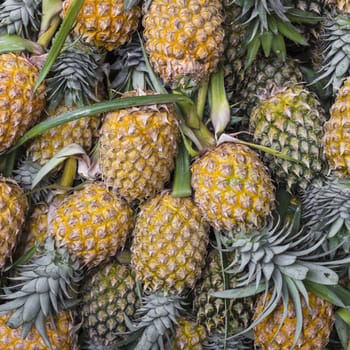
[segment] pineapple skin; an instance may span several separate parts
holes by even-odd
[[[171,82],[175,84],[180,83],[184,80],[198,82],[207,77],[210,73],[214,71],[224,50],[224,31],[222,26],[223,18],[221,14],[222,5],[220,0],[153,0],[144,15],[142,21],[144,28],[145,47],[150,57],[150,61],[154,69],[166,83]]]
[[[6,150],[16,143],[19,138],[34,124],[39,121],[39,117],[45,106],[45,99],[44,84],[41,84],[33,96],[34,87],[38,77],[38,69],[27,59],[19,55],[12,53],[0,54],[0,149],[0,153]]]
[[[63,199],[53,211],[52,217],[49,221],[48,227],[49,235],[54,238],[58,246],[64,246],[68,251],[79,259],[81,263],[89,268],[94,267],[111,257],[115,255],[118,250],[123,248],[130,232],[132,228],[132,210],[125,201],[115,196],[101,183],[86,183],[82,189],[74,192]]]
[[[139,20],[141,16],[141,10],[139,6],[134,6],[128,11],[124,11],[124,0],[105,0],[101,1],[89,0],[84,0],[82,7],[76,19],[75,25],[73,29],[73,33],[76,37],[80,37],[87,43],[111,51],[130,41],[133,33],[137,30],[139,24]],[[63,16],[65,16],[73,0],[65,0],[63,3]]]
[[[136,279],[142,283],[145,291],[154,293],[161,291],[166,295],[170,294],[179,295],[187,288],[193,288],[201,274],[205,259],[209,239],[206,225],[201,216],[198,209],[190,198],[176,198],[167,192],[163,192],[143,204],[137,218],[133,234],[133,242],[131,248],[132,255],[131,262],[136,274]]]
[[[224,143],[196,160],[192,166],[192,178],[191,182],[194,193],[194,201],[206,221],[218,231],[247,232],[263,225],[274,207],[274,187],[268,171],[256,153],[246,146],[232,143]]]
[[[79,145],[87,151],[89,151],[93,145],[94,137],[98,133],[99,121],[98,117],[93,116],[86,118],[81,118],[50,129],[42,134],[37,136],[27,149],[27,155],[29,159],[41,165],[45,165],[53,156],[63,148],[73,143],[75,143]],[[49,114],[53,117],[65,113],[74,109],[74,107],[68,108],[63,104]]]
[[[327,345],[334,321],[334,315],[333,306],[328,302],[312,293],[308,293],[311,312],[309,311],[304,298],[301,298],[301,302],[303,317],[303,331],[297,342],[296,349],[301,350],[306,350],[310,349],[317,350],[323,350]],[[280,350],[291,349],[294,340],[294,336],[296,329],[296,316],[293,303],[289,301],[287,317],[278,333],[275,335],[278,329],[280,322],[283,317],[283,304],[281,303],[277,306],[275,310],[254,328],[255,340],[255,345],[264,350]],[[255,316],[255,319],[263,309],[264,293],[258,297]]]
[[[198,324],[194,321],[183,318],[177,319],[178,325],[176,328],[173,346],[169,349],[174,350],[203,350],[202,344],[206,341],[207,337],[206,331],[204,326]]]
[[[130,202],[136,199],[141,201],[154,195],[164,189],[165,184],[170,178],[171,173],[174,168],[174,160],[177,153],[179,136],[179,130],[174,109],[171,105],[158,105],[156,106],[127,109],[117,111],[107,114],[100,131],[100,154],[99,163],[103,180],[115,192]],[[137,92],[130,92],[122,96],[135,96]]]
[[[21,328],[13,329],[7,326],[6,323],[9,316],[0,316],[0,342],[2,349],[15,350],[48,350],[50,349],[46,346],[38,332],[33,327],[25,339],[22,339],[21,334]],[[73,323],[71,315],[68,311],[61,311],[55,318],[55,326],[49,321],[46,322],[48,338],[52,346],[52,350],[72,350],[77,348],[76,341],[76,337],[73,333]]]
[[[16,182],[12,180],[4,178],[0,178],[0,240],[2,243],[0,249],[0,270],[4,267],[8,258],[10,258],[17,242],[19,236],[23,227],[28,206],[27,200],[22,189],[18,186]]]
[[[250,128],[256,142],[264,146],[269,147],[286,155],[298,161],[299,162],[291,161],[277,157],[264,152],[264,160],[270,167],[271,171],[279,182],[286,183],[289,190],[300,189],[306,189],[309,184],[313,179],[321,174],[325,167],[322,139],[324,135],[323,126],[326,119],[324,111],[320,103],[314,94],[300,86],[293,86],[282,90],[271,97],[263,101],[253,110],[250,120]]]
[[[138,298],[136,290],[136,282],[134,273],[128,264],[123,264],[116,261],[102,266],[93,272],[94,273],[86,278],[82,288],[82,329],[83,338],[87,343],[91,342],[103,346],[109,346],[123,339],[119,333],[127,332],[128,330],[125,320],[125,314],[130,320],[134,316],[138,302]]]
[[[330,110],[330,118],[324,125],[325,134],[324,135],[324,153],[329,165],[330,169],[340,174],[340,176],[348,176],[350,173],[350,130],[349,126],[350,120],[350,78],[348,78],[344,81],[343,85],[339,90],[335,101]]]

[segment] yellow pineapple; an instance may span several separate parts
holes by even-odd
[[[11,147],[30,127],[38,121],[41,113],[45,106],[45,99],[44,87],[43,83],[33,95],[35,84],[37,80],[39,71],[28,59],[18,54],[10,53],[0,54],[0,153]]]
[[[174,160],[177,153],[177,145],[179,137],[179,130],[174,109],[171,105],[157,105],[118,110],[107,114],[100,131],[99,154],[99,164],[103,180],[110,187],[129,202],[136,199],[143,200],[162,190],[169,179],[174,166]],[[135,91],[131,91],[122,96],[134,96],[142,93]]]
[[[23,339],[20,330],[11,328],[6,323],[9,316],[0,316],[0,340],[1,348],[5,350],[73,350],[77,348],[76,340],[76,336],[74,333],[72,317],[68,311],[61,311],[55,318],[55,326],[50,320],[46,320],[48,338],[52,347],[49,348],[49,343],[45,343],[44,341],[36,330],[31,330],[25,339]]]
[[[91,0],[85,0],[77,17],[73,31],[74,35],[81,38],[84,41],[95,46],[104,48],[109,51],[115,50],[125,43],[130,41],[133,33],[138,27],[141,10],[138,5],[133,6],[130,10],[124,11],[124,0],[105,0],[101,1]],[[65,16],[73,0],[65,0],[63,4],[63,14]]]
[[[304,298],[301,298],[302,311],[303,315],[303,330],[296,343],[296,349],[305,350],[311,349],[316,350],[324,350],[329,340],[330,333],[334,322],[334,313],[332,304],[321,298],[311,293],[308,293],[309,307],[306,303]],[[279,350],[292,349],[294,334],[296,333],[297,323],[295,310],[293,302],[290,301],[288,305],[287,318],[285,319],[281,328],[279,328],[283,317],[284,308],[281,302],[270,315],[265,318],[254,328],[255,340],[255,345],[264,350]],[[255,317],[258,317],[266,304],[265,295],[261,294],[258,298]],[[267,302],[271,297],[271,293],[267,297]]]
[[[270,215],[271,211],[274,207],[274,187],[267,169],[259,159],[257,154],[247,146],[233,143],[223,143],[213,150],[205,154],[194,162],[192,166],[192,185],[194,192],[194,201],[199,208],[206,221],[217,230],[222,230],[238,232],[243,231],[249,231],[257,227],[261,227]]]
[[[173,346],[170,350],[203,350],[202,344],[206,341],[207,336],[206,331],[204,326],[198,324],[194,321],[184,318],[180,318],[178,321],[178,325],[176,328],[176,332],[174,337]]]
[[[175,0],[152,0],[150,5],[146,10],[143,19],[145,47],[149,54],[151,63],[154,69],[162,78],[166,82],[172,82],[176,84],[183,81],[190,80],[197,82],[207,77],[210,73],[214,71],[223,53],[224,47],[223,41],[224,37],[224,31],[222,26],[223,18],[221,14],[222,5],[220,0],[189,0],[183,1]]]
[[[17,239],[23,227],[25,221],[25,217],[28,205],[27,200],[22,189],[18,186],[16,182],[10,179],[4,178],[0,178],[0,238],[1,242],[0,253],[0,270],[4,267],[6,263],[11,256],[14,248],[17,242]]]

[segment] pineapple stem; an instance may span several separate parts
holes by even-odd
[[[207,97],[208,92],[209,84],[208,80],[205,80],[201,85],[198,90],[197,94],[196,103],[197,114],[200,120],[203,120],[204,111]]]
[[[205,150],[206,149],[215,147],[216,143],[215,139],[212,134],[209,130],[205,125],[205,124],[201,122],[198,129],[193,129],[193,132],[196,136]]]
[[[61,21],[62,20],[58,17],[56,18],[55,18],[52,24],[47,31],[40,35],[40,36],[37,41],[37,43],[41,45],[42,47],[47,48],[54,34],[55,34],[58,27]]]
[[[198,129],[200,124],[200,118],[198,114],[197,113],[197,109],[195,104],[191,101],[179,101],[181,102],[177,102],[177,103],[183,114],[184,115],[186,124],[191,128],[196,129]],[[184,95],[179,91],[175,90],[174,89],[173,94],[182,95]]]
[[[74,158],[68,158],[65,162],[64,169],[61,177],[59,181],[59,185],[62,186],[66,187],[70,187],[74,184],[73,183],[77,169],[77,160]]]
[[[177,155],[173,187],[172,192],[173,197],[184,197],[191,196],[190,173],[190,157],[188,152],[182,140],[179,145],[179,150]]]

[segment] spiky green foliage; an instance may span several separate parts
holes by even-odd
[[[94,49],[78,41],[71,42],[68,38],[62,51],[56,60],[51,69],[52,76],[47,79],[48,91],[49,109],[55,109],[63,100],[67,108],[74,105],[81,106],[98,100],[97,95],[99,81],[102,79],[102,74],[99,68],[98,61],[98,56]]]
[[[350,252],[350,180],[347,178],[328,178],[323,181],[318,181],[309,186],[302,195],[303,211],[303,218],[306,229],[314,231],[316,235],[320,235],[328,237],[326,241],[328,249],[342,248],[343,251]]]
[[[205,344],[203,344],[203,350],[249,350],[253,349],[253,341],[243,336],[240,336],[235,338],[231,338],[225,339],[225,336],[222,334],[215,334],[211,336]]]
[[[0,34],[15,34],[29,39],[38,31],[40,27],[41,5],[41,0],[4,0],[0,5]]]
[[[35,255],[31,261],[20,267],[15,276],[10,279],[15,283],[5,289],[5,293],[1,298],[5,301],[0,307],[0,314],[6,314],[14,311],[7,321],[7,325],[12,328],[22,327],[22,337],[25,338],[34,325],[48,347],[50,346],[46,331],[45,320],[47,316],[52,317],[55,313],[74,305],[75,287],[81,278],[79,272],[79,263],[75,258],[68,254],[64,248],[57,249],[53,240],[48,240],[45,245],[45,254]]]

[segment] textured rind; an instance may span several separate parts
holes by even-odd
[[[11,53],[0,54],[0,152],[5,151],[17,142],[17,141],[30,127],[38,121],[41,113],[45,106],[45,101],[44,84],[41,84],[33,96],[34,86],[38,77],[38,69],[27,59],[21,56]]]
[[[274,156],[264,151],[263,159],[269,166],[277,181],[286,183],[289,189],[300,188],[305,189],[313,179],[321,174],[325,167],[322,139],[324,135],[323,129],[323,125],[326,119],[324,110],[314,94],[303,88],[298,86],[292,86],[277,93],[273,96],[263,101],[253,110],[250,120],[250,129],[253,133],[254,139],[258,144],[271,148],[297,160],[291,161]]]
[[[202,215],[209,224],[219,231],[223,230],[237,232],[243,231],[249,233],[252,229],[263,226],[267,218],[270,217],[271,211],[274,207],[274,187],[268,171],[256,153],[248,147],[243,145],[231,143],[223,143],[215,149],[205,154],[194,162],[192,166],[192,178],[191,182],[194,192],[194,201],[199,208]]]
[[[94,135],[96,136],[100,118],[93,116],[92,117],[82,118],[72,121],[50,129],[42,134],[37,136],[27,149],[28,158],[41,165],[45,165],[53,156],[63,148],[73,143],[78,144],[88,152],[92,147]],[[68,108],[64,105],[60,105],[58,108],[50,112],[50,116],[48,118],[62,114],[72,110],[77,107]]]
[[[109,51],[114,50],[131,40],[132,35],[138,27],[139,21],[141,14],[141,10],[139,6],[134,6],[128,11],[124,11],[124,0],[105,0],[101,1],[89,0],[84,0],[83,5],[77,17],[73,31],[74,35],[81,38],[84,41],[95,46],[104,48]],[[63,4],[63,16],[65,16],[73,0],[65,0]]]
[[[328,342],[334,319],[334,315],[333,306],[328,302],[321,298],[310,293],[308,293],[310,309],[308,308],[304,299],[302,297],[301,302],[303,317],[303,331],[297,342],[296,349],[301,350],[324,350]],[[260,347],[263,350],[280,350],[291,349],[294,340],[294,336],[296,329],[296,316],[294,307],[291,300],[288,305],[288,310],[287,317],[278,333],[276,334],[283,315],[283,305],[281,302],[274,311],[254,328],[255,340],[255,345]],[[264,293],[258,299],[255,316],[257,318],[263,307]]]
[[[128,331],[125,321],[125,315],[132,320],[136,310],[138,299],[136,291],[136,282],[134,274],[129,265],[112,262],[102,267],[97,270],[88,278],[84,282],[82,289],[82,314],[83,318],[82,327],[84,338],[89,343],[108,346],[122,339],[120,334]]]
[[[50,235],[54,237],[58,246],[65,246],[69,252],[79,258],[80,262],[90,268],[96,266],[102,262],[115,255],[118,250],[123,248],[129,233],[132,228],[132,211],[125,201],[115,196],[109,191],[105,187],[102,183],[86,183],[82,189],[76,191],[71,194],[66,196],[53,212],[50,220],[48,229]]]
[[[48,347],[44,343],[38,332],[33,328],[29,333],[25,340],[21,337],[21,328],[12,329],[5,324],[9,316],[0,316],[0,340],[1,348],[5,350],[48,350]],[[55,320],[56,329],[50,321],[47,322],[47,334],[52,346],[52,350],[72,350],[76,348],[76,337],[73,333],[73,323],[71,315],[67,310],[59,313]]]
[[[330,168],[344,176],[348,176],[350,173],[350,101],[350,78],[348,78],[338,92],[336,99],[330,110],[331,117],[324,125],[325,134],[324,135],[324,152]]]
[[[205,262],[208,240],[207,226],[203,221],[198,209],[190,198],[175,198],[170,193],[164,192],[144,203],[136,220],[135,228],[133,232],[132,255],[132,265],[135,271],[137,280],[143,283],[144,289],[151,292],[161,291],[166,294],[180,295],[186,288],[193,288],[200,275]]]
[[[99,162],[103,181],[117,193],[130,202],[136,199],[141,200],[154,196],[158,192],[163,190],[166,183],[170,178],[178,148],[179,130],[173,106],[154,106],[119,110],[107,114],[101,129],[99,148],[100,155]]]
[[[11,256],[17,241],[17,238],[21,232],[25,221],[25,217],[28,206],[27,200],[22,190],[14,181],[4,178],[0,178],[0,239],[1,243],[0,248],[0,270],[4,267],[6,262]]]
[[[180,0],[153,0],[149,8],[144,15],[143,20],[145,43],[145,47],[150,56],[150,60],[154,69],[162,78],[166,82],[180,82],[185,77],[195,81],[199,81],[209,75],[216,67],[223,52],[224,48],[223,42],[224,36],[224,31],[222,27],[223,18],[220,12],[222,7],[221,2],[217,0],[192,0],[188,1]]]
[[[189,320],[184,318],[180,318],[177,325],[173,345],[170,350],[203,350],[202,345],[206,340],[207,336],[206,334],[205,327],[196,323],[195,321]]]
[[[326,0],[326,3],[332,7],[336,8],[339,13],[350,14],[350,1],[348,0]]]

